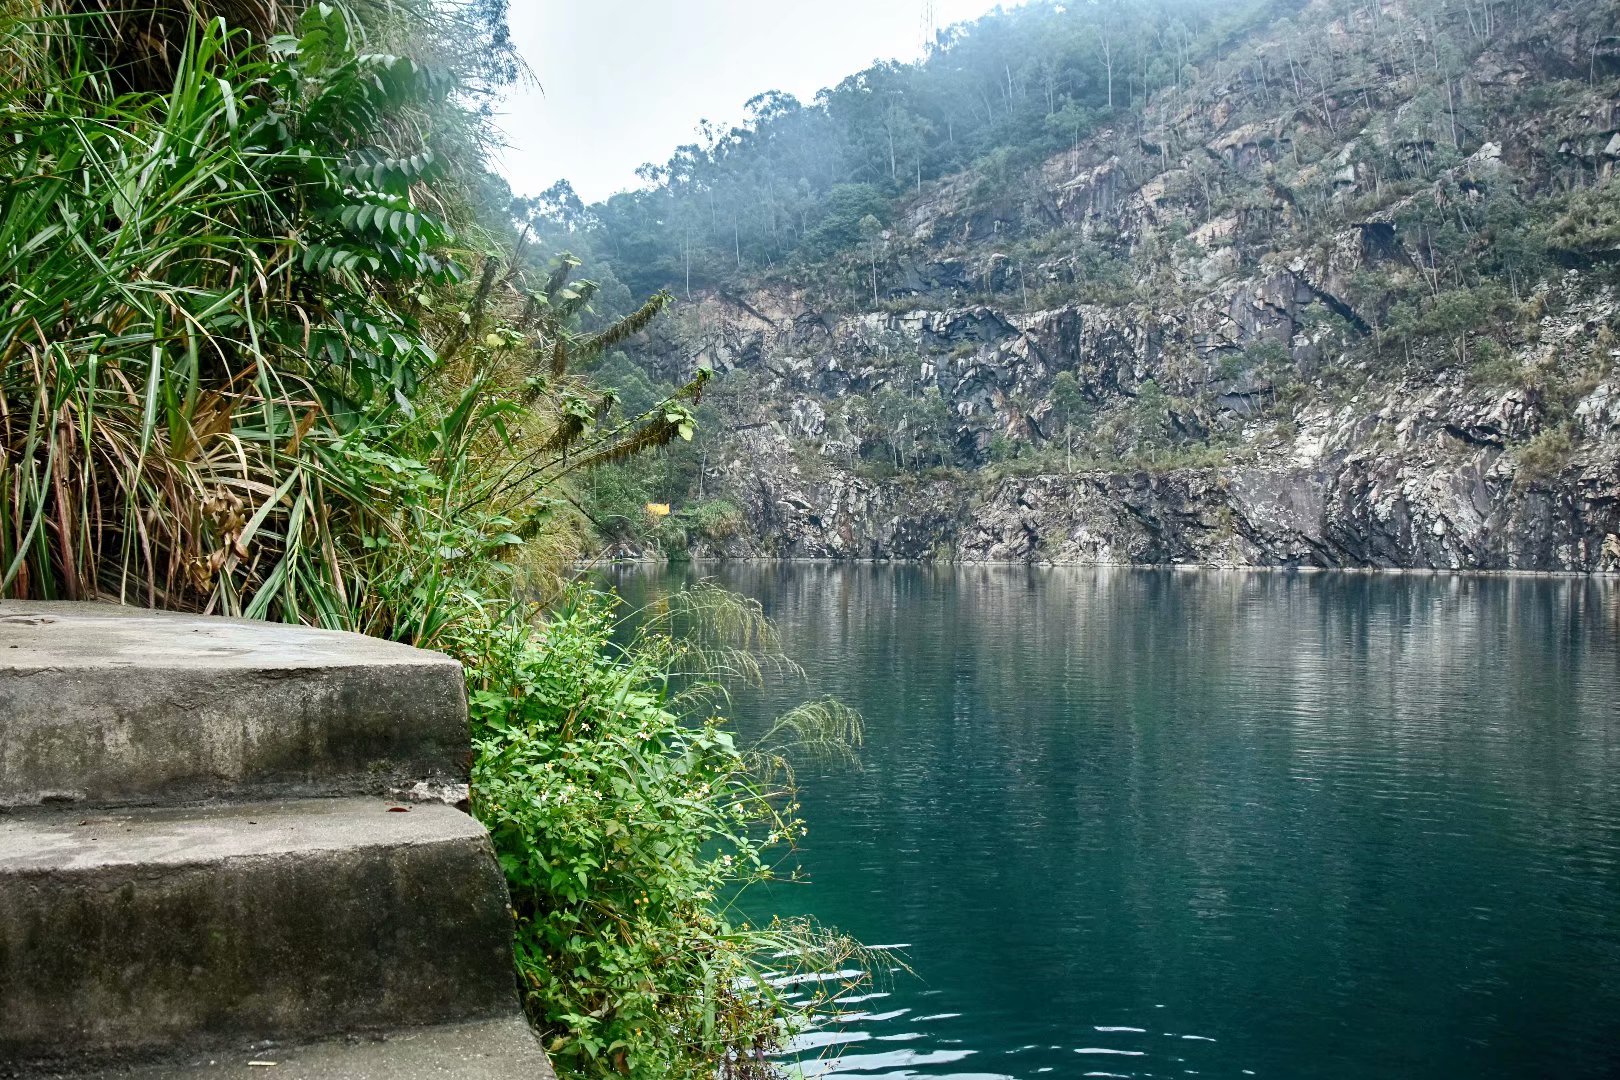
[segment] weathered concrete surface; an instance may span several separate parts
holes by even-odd
[[[448,806],[421,803],[404,812],[376,799],[322,799],[191,809],[144,809],[105,813],[34,811],[0,815],[0,1062],[134,1061],[209,1046],[230,1046],[266,1039],[298,1041],[338,1034],[516,1015],[508,896],[481,824]]]
[[[554,1073],[525,1021],[515,1015],[504,1019],[463,1023],[397,1032],[382,1038],[349,1039],[299,1046],[261,1046],[134,1068],[115,1067],[88,1073],[39,1072],[21,1075],[33,1080],[224,1080],[442,1080],[554,1080]]]
[[[452,784],[466,780],[469,746],[464,685],[458,664],[447,657],[359,635],[248,621],[178,615],[98,604],[40,604],[5,601],[0,603],[0,807],[70,801],[106,805],[276,794],[380,794],[424,780]]]

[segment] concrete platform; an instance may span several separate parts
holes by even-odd
[[[0,601],[0,807],[25,807],[60,802],[113,805],[290,795],[380,794],[421,781],[450,784],[465,782],[470,750],[464,687],[459,665],[447,657],[359,635],[257,622],[170,614],[110,605]]]
[[[511,917],[506,888],[481,824],[447,805],[419,804],[400,812],[378,799],[319,799],[195,808],[138,809],[115,812],[33,811],[0,815],[0,1062],[70,1063],[125,1060],[262,1041],[301,1041],[344,1033],[511,1017],[517,1009],[511,963]],[[289,1075],[256,1065],[254,1075]]]
[[[89,1073],[38,1072],[17,1074],[27,1080],[309,1080],[556,1080],[548,1062],[523,1018],[514,1015],[508,1018],[399,1031],[382,1038],[355,1038],[287,1047],[265,1046],[137,1067],[112,1067]]]

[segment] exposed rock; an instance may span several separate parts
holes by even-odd
[[[1287,272],[1240,285],[1222,306],[1154,325],[1121,311],[1080,306],[1017,316],[979,308],[858,316],[834,321],[822,350],[810,358],[779,358],[788,429],[766,425],[743,432],[711,482],[741,507],[748,529],[717,546],[700,544],[700,554],[813,558],[1007,560],[1065,562],[1528,570],[1620,570],[1620,554],[1608,538],[1620,532],[1620,385],[1602,381],[1571,411],[1584,445],[1555,476],[1529,477],[1518,466],[1516,451],[1544,429],[1546,407],[1535,391],[1474,389],[1443,383],[1403,382],[1339,407],[1303,406],[1285,437],[1265,442],[1270,427],[1256,417],[1276,391],[1258,370],[1220,380],[1203,364],[1198,375],[1257,445],[1249,460],[1220,468],[1008,476],[986,487],[955,476],[863,476],[851,467],[853,448],[826,441],[817,465],[800,468],[793,442],[822,438],[827,413],[815,400],[785,394],[786,387],[835,389],[832,400],[895,378],[896,357],[928,356],[905,376],[938,387],[963,432],[1006,429],[1017,399],[1044,395],[1059,372],[1071,372],[1087,397],[1101,405],[1129,400],[1144,378],[1175,379],[1163,369],[1166,356],[1297,337],[1299,310],[1319,298],[1296,274]],[[803,343],[791,329],[762,351]],[[1200,418],[1173,412],[1172,422],[1191,428]],[[1580,325],[1577,313],[1552,331]]]
[[[888,261],[874,268],[890,301],[874,312],[814,267],[743,297],[709,295],[692,302],[704,339],[651,362],[664,375],[686,375],[698,361],[760,378],[751,414],[712,472],[713,490],[743,508],[744,532],[700,547],[704,554],[1457,569],[1620,570],[1620,400],[1609,345],[1620,322],[1606,267],[1620,256],[1604,227],[1578,231],[1546,253],[1569,268],[1564,280],[1505,279],[1489,313],[1462,311],[1411,331],[1415,317],[1473,287],[1447,261],[1509,238],[1483,208],[1527,206],[1549,221],[1572,185],[1601,183],[1620,161],[1620,106],[1601,80],[1620,69],[1620,39],[1600,35],[1575,6],[1546,11],[1536,35],[1481,42],[1464,75],[1439,85],[1387,42],[1403,32],[1419,43],[1432,31],[1400,3],[1348,11],[1313,3],[1308,17],[1347,63],[1302,106],[1294,59],[1281,42],[1257,47],[1257,59],[1197,72],[1150,98],[1130,122],[1100,127],[1016,177],[969,168],[906,195]],[[905,461],[906,434],[870,406],[877,394],[943,401],[950,429],[924,460]],[[1525,108],[1529,87],[1556,91],[1548,108]],[[1409,328],[1399,346],[1388,341],[1403,317]]]

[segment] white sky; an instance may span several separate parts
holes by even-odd
[[[510,19],[514,40],[542,86],[511,94],[499,119],[510,145],[501,157],[505,172],[518,194],[535,194],[565,177],[588,203],[639,184],[634,170],[645,161],[664,162],[676,146],[691,141],[701,118],[729,127],[744,118],[743,103],[757,93],[780,88],[808,102],[817,91],[881,59],[915,60],[921,53],[925,9],[931,7],[937,27],[980,16],[998,5],[993,0],[804,0],[511,0]]]

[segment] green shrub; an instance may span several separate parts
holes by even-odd
[[[861,221],[870,216],[881,222],[890,213],[889,202],[880,189],[865,183],[846,183],[833,186],[822,203],[820,220],[805,234],[804,246],[807,251],[824,258],[854,247],[862,241]]]
[[[721,721],[702,712],[716,688],[708,672],[757,679],[765,661],[780,660],[757,608],[702,587],[660,602],[627,645],[615,645],[616,598],[582,590],[574,592],[535,629],[517,622],[478,636],[468,657],[474,732],[473,808],[488,827],[511,888],[517,919],[517,963],[525,1002],[561,1074],[581,1077],[692,1078],[771,1076],[768,1055],[833,1000],[826,994],[791,1002],[773,988],[773,980],[808,971],[840,970],[861,959],[858,946],[801,920],[753,926],[733,913],[741,890],[777,876],[773,859],[803,833],[785,754],[794,747],[837,752],[859,739],[858,717],[831,703],[816,703],[784,716],[760,749],[740,748]],[[724,646],[692,628],[719,624],[727,639],[755,647]]]
[[[700,503],[688,509],[686,514],[695,530],[706,539],[718,543],[735,535],[742,530],[744,522],[742,511],[731,502],[720,498]]]
[[[1552,479],[1568,464],[1574,452],[1574,443],[1570,432],[1564,425],[1542,430],[1519,449],[1516,455],[1519,467],[1514,482],[1521,485],[1530,485]]]
[[[1475,385],[1494,387],[1516,385],[1523,382],[1524,374],[1522,366],[1513,353],[1491,338],[1481,337],[1472,342],[1470,348],[1471,367],[1468,372],[1469,382]]]
[[[1001,432],[996,432],[990,438],[987,447],[988,460],[994,464],[1004,464],[1018,458],[1023,450],[1020,443]]]

